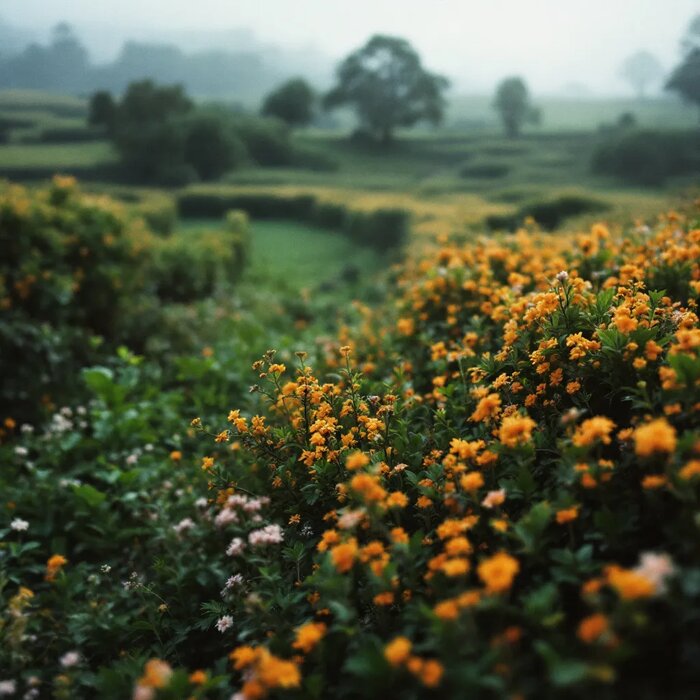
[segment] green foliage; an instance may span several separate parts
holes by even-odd
[[[407,41],[400,38],[376,34],[361,48],[349,55],[337,69],[337,84],[324,98],[324,106],[330,109],[347,104],[355,110],[361,125],[368,133],[386,143],[390,141],[396,128],[412,126],[421,121],[440,123],[444,109],[443,93],[448,85],[447,79],[424,69],[419,56]]]
[[[107,91],[97,91],[91,97],[89,102],[87,122],[90,126],[103,128],[108,134],[113,131],[115,125],[117,113],[117,106],[111,93]]]
[[[660,185],[669,177],[683,175],[700,173],[700,135],[697,131],[685,132],[668,132],[645,130],[628,130],[614,134],[598,146],[593,155],[592,166],[596,173],[615,176],[627,182],[646,185]]]
[[[666,89],[677,92],[683,99],[700,107],[700,47],[694,47],[685,57],[683,61],[672,73],[666,84]]]
[[[531,105],[528,89],[523,79],[518,77],[510,77],[503,80],[497,88],[493,107],[498,111],[508,138],[517,138],[526,122],[537,123],[540,119],[538,111]]]
[[[276,117],[293,127],[304,126],[310,123],[314,114],[315,93],[309,84],[302,78],[295,78],[286,82],[274,90],[265,98],[261,111],[262,116]]]
[[[357,244],[373,246],[381,251],[402,247],[408,235],[410,215],[407,211],[399,209],[379,208],[368,211],[351,209],[344,205],[319,201],[312,194],[290,195],[273,193],[241,193],[229,194],[225,191],[192,189],[183,191],[177,198],[179,214],[184,217],[218,217],[230,209],[242,209],[253,218],[268,219],[290,219],[333,228],[342,232]]]

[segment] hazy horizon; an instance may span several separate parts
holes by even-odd
[[[51,27],[63,19],[72,25],[97,61],[112,60],[125,39],[183,41],[187,37],[200,48],[227,30],[245,30],[251,42],[310,54],[318,63],[325,55],[332,64],[376,32],[404,36],[418,49],[427,67],[451,77],[455,93],[485,93],[504,75],[522,74],[536,93],[560,93],[567,85],[578,84],[593,96],[631,95],[633,91],[620,76],[620,64],[630,54],[643,48],[656,55],[667,74],[680,59],[680,40],[699,3],[695,0],[615,0],[590,0],[585,6],[553,0],[531,0],[525,3],[508,0],[493,0],[488,6],[468,0],[413,0],[405,4],[390,0],[341,0],[331,3],[320,0],[228,0],[168,0],[107,0],[96,4],[93,0],[25,0],[0,4],[0,20],[32,31],[38,40],[46,40]]]

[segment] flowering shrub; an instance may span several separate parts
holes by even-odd
[[[396,320],[393,329],[383,308],[374,320],[366,313],[362,330],[317,372],[300,352],[295,371],[278,362],[272,350],[254,364],[262,406],[255,416],[231,409],[226,428],[211,429],[196,418],[193,425],[211,437],[213,447],[201,466],[209,476],[214,520],[233,537],[224,551],[231,574],[217,608],[218,628],[227,642],[241,698],[261,698],[288,689],[308,698],[328,694],[374,696],[524,696],[567,688],[621,694],[688,696],[697,680],[700,561],[695,541],[700,463],[700,327],[696,310],[700,285],[700,230],[680,214],[669,214],[652,230],[641,228],[615,237],[601,224],[572,241],[556,242],[536,234],[442,249],[400,275]]]
[[[140,217],[108,197],[83,194],[73,178],[56,176],[49,187],[32,191],[24,187],[0,183],[0,356],[16,371],[5,378],[0,389],[0,412],[35,419],[39,405],[62,399],[76,389],[69,379],[78,376],[81,367],[99,360],[105,354],[96,350],[103,342],[110,353],[117,343],[127,343],[139,350],[150,336],[163,326],[163,302],[200,299],[237,280],[244,263],[248,242],[247,219],[239,213],[230,212],[223,230],[205,232],[196,237],[181,233],[165,237],[153,235]]]
[[[216,419],[210,397],[185,404],[198,412],[187,435],[172,436],[185,400],[173,390],[148,403],[150,375],[131,357],[119,368],[92,368],[85,377],[96,396],[83,420],[77,407],[53,417],[45,436],[8,424],[5,434],[21,434],[1,447],[12,472],[0,482],[12,501],[0,530],[0,666],[14,693],[53,689],[57,696],[160,698],[480,697],[589,696],[693,697],[700,678],[700,553],[696,544],[700,479],[700,325],[696,311],[700,285],[700,229],[692,215],[670,213],[650,227],[615,233],[598,224],[587,234],[558,238],[522,231],[512,237],[443,246],[393,272],[395,296],[375,310],[359,306],[357,324],[339,329],[340,343],[322,342],[308,354],[270,351],[253,364],[254,384]],[[181,366],[201,369],[201,383],[220,381],[192,361]],[[76,515],[61,504],[70,497]],[[196,400],[196,383],[186,390]]]

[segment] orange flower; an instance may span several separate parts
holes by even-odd
[[[351,471],[357,470],[367,466],[370,462],[369,456],[360,451],[356,451],[349,454],[346,458],[346,468]]]
[[[59,572],[68,561],[63,555],[55,554],[48,559],[46,567],[45,580],[49,582],[53,582]]]
[[[578,447],[588,446],[599,440],[606,445],[611,444],[611,439],[610,435],[616,426],[612,420],[604,416],[596,416],[586,420],[577,428],[572,440],[573,444]]]
[[[309,653],[315,647],[325,634],[326,630],[326,624],[319,622],[310,622],[297,629],[294,643],[292,644],[293,648],[300,650],[303,653]]]
[[[501,401],[499,394],[493,393],[482,398],[479,402],[475,410],[470,417],[470,420],[476,422],[489,421],[494,418],[500,413]]]
[[[573,506],[569,508],[557,511],[556,516],[556,520],[558,524],[564,524],[572,521],[578,518],[579,510],[580,506]]]
[[[500,552],[484,560],[480,563],[477,569],[478,576],[485,585],[486,589],[490,593],[499,593],[509,590],[520,568],[519,562],[515,558],[504,552]]]
[[[406,662],[410,654],[412,646],[411,641],[405,637],[401,636],[395,638],[385,646],[384,655],[389,664],[396,667]]]
[[[514,447],[530,442],[532,435],[532,431],[536,426],[536,422],[529,417],[517,414],[505,417],[499,430],[499,440],[505,445],[509,447]]]
[[[675,429],[671,426],[665,418],[658,418],[636,429],[634,433],[635,453],[641,457],[648,457],[656,453],[671,453],[675,450],[677,442],[676,433]]]
[[[353,538],[345,542],[333,547],[330,551],[332,561],[337,570],[341,573],[347,573],[353,567],[358,551],[357,541]]]
[[[437,687],[440,683],[444,670],[442,664],[435,660],[429,659],[424,662],[420,671],[419,677],[424,686],[431,688]]]
[[[590,644],[596,641],[608,630],[609,626],[608,618],[604,615],[600,613],[596,613],[584,618],[579,624],[577,632],[578,637],[585,643]]]
[[[608,582],[616,591],[621,598],[631,600],[652,597],[656,592],[656,586],[650,579],[637,571],[622,569],[618,567],[612,567],[608,572]]]

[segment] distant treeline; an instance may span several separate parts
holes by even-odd
[[[70,26],[63,23],[56,26],[48,43],[44,45],[33,43],[18,51],[9,52],[6,46],[0,48],[0,88],[24,88],[85,95],[99,88],[121,93],[131,82],[149,77],[161,82],[182,84],[190,94],[215,98],[229,98],[233,96],[242,101],[256,100],[287,76],[287,72],[267,63],[263,54],[247,51],[237,51],[235,45],[229,50],[215,50],[186,53],[175,45],[144,43],[129,41],[124,44],[116,59],[111,63],[99,65],[93,62],[87,50]]]

